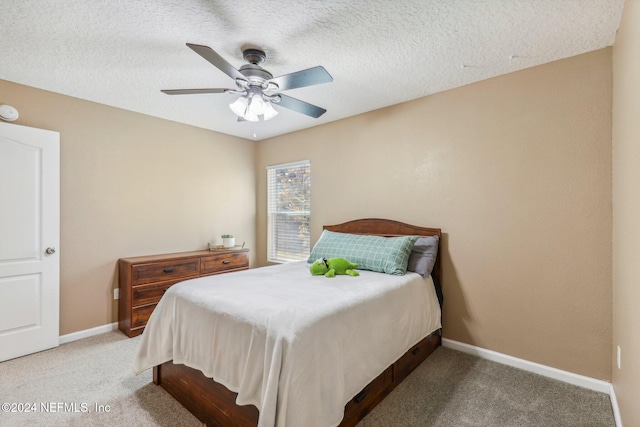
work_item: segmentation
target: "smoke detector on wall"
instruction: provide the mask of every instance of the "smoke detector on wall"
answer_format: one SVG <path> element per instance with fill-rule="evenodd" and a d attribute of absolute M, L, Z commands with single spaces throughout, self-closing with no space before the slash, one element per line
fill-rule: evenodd
<path fill-rule="evenodd" d="M 9 105 L 3 104 L 1 105 L 0 106 L 0 119 L 7 121 L 15 121 L 19 116 L 19 114 L 17 110 L 13 107 Z"/>

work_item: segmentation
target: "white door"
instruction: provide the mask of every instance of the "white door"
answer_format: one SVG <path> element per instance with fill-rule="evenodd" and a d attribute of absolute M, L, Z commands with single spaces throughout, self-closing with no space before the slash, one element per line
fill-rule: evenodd
<path fill-rule="evenodd" d="M 59 133 L 0 122 L 0 361 L 58 346 L 59 340 L 59 200 Z"/>

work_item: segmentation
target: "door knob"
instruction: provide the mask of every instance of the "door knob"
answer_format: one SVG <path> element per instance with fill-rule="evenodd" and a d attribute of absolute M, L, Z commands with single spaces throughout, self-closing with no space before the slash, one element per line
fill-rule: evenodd
<path fill-rule="evenodd" d="M 47 252 L 45 253 L 50 255 L 55 253 L 56 251 L 54 247 L 49 247 L 44 251 Z"/>

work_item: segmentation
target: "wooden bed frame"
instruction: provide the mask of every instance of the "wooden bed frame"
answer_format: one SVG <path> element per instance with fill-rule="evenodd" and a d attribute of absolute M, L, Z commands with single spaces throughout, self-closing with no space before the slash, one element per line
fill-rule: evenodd
<path fill-rule="evenodd" d="M 153 382 L 162 387 L 202 422 L 211 427 L 257 427 L 259 411 L 252 405 L 239 406 L 235 402 L 237 394 L 229 390 L 224 386 L 205 376 L 198 370 L 169 361 L 153 368 Z M 440 331 L 436 331 L 419 342 L 358 393 L 345 407 L 345 415 L 339 427 L 353 427 L 368 413 L 441 344 Z M 385 219 L 361 219 L 335 225 L 323 226 L 327 230 L 346 233 L 376 235 L 388 237 L 407 235 L 417 235 L 424 236 L 437 235 L 441 238 L 441 229 L 420 227 Z M 442 285 L 440 258 L 439 253 L 431 276 Z"/>

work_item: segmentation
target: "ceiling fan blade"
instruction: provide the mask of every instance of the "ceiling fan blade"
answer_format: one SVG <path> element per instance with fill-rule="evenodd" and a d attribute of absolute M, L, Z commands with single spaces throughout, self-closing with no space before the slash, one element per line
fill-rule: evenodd
<path fill-rule="evenodd" d="M 319 84 L 332 82 L 333 80 L 332 76 L 327 72 L 325 68 L 321 66 L 311 68 L 278 77 L 276 77 L 268 81 L 276 83 L 281 91 L 293 89 Z"/>
<path fill-rule="evenodd" d="M 164 93 L 170 95 L 198 94 L 226 93 L 225 92 L 230 89 L 223 89 L 214 88 L 210 89 L 186 89 L 164 90 L 160 91 Z"/>
<path fill-rule="evenodd" d="M 326 109 L 316 106 L 294 98 L 281 94 L 277 94 L 280 98 L 280 102 L 277 102 L 276 105 L 307 115 L 314 118 L 318 118 L 326 112 Z"/>
<path fill-rule="evenodd" d="M 244 76 L 234 67 L 221 56 L 212 49 L 210 47 L 201 45 L 187 43 L 187 46 L 197 53 L 213 65 L 219 69 L 230 77 L 235 80 L 237 79 L 246 80 L 245 76 Z"/>

